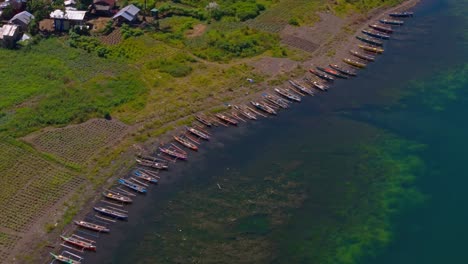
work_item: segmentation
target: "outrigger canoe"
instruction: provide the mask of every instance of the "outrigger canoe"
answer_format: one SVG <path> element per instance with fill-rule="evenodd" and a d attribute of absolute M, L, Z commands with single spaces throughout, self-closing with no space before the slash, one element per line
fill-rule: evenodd
<path fill-rule="evenodd" d="M 104 226 L 80 220 L 80 221 L 75 220 L 74 223 L 79 226 L 88 229 L 93 230 L 93 231 L 106 233 L 110 232 L 110 229 Z"/>
<path fill-rule="evenodd" d="M 175 140 L 184 146 L 195 151 L 198 151 L 198 146 L 191 142 L 187 139 L 182 137 L 177 136 L 173 136 L 174 140 Z"/>
<path fill-rule="evenodd" d="M 96 246 L 90 242 L 84 241 L 72 236 L 70 237 L 68 237 L 61 235 L 61 239 L 67 243 L 71 244 L 80 248 L 87 250 L 96 251 Z"/>
<path fill-rule="evenodd" d="M 70 258 L 66 257 L 62 255 L 56 255 L 50 252 L 51 256 L 56 260 L 63 263 L 70 264 L 81 264 L 81 262 L 79 261 L 74 260 Z"/>

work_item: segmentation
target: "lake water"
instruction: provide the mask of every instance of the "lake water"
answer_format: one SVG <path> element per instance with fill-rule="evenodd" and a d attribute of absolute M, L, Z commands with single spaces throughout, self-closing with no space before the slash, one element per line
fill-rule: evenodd
<path fill-rule="evenodd" d="M 111 233 L 98 238 L 98 253 L 85 254 L 86 263 L 423 263 L 465 263 L 464 247 L 468 239 L 468 212 L 464 206 L 468 201 L 466 165 L 468 161 L 468 47 L 467 1 L 439 0 L 426 0 L 413 9 L 416 13 L 385 46 L 386 52 L 356 78 L 346 81 L 338 81 L 329 92 L 308 98 L 274 118 L 267 118 L 235 128 L 213 128 L 214 140 L 203 144 L 198 154 L 191 153 L 188 162 L 182 162 L 163 175 L 163 181 L 129 207 L 130 221 L 113 225 Z"/>

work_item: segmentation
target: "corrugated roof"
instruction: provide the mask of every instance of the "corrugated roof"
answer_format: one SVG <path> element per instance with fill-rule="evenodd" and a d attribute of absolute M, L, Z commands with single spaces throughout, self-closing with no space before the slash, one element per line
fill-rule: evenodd
<path fill-rule="evenodd" d="M 56 10 L 51 13 L 50 16 L 52 18 L 59 19 L 63 19 L 79 21 L 84 20 L 84 18 L 86 14 L 87 11 L 70 10 L 70 9 L 64 12 L 60 10 Z"/>
<path fill-rule="evenodd" d="M 16 33 L 18 29 L 18 27 L 17 25 L 7 24 L 5 26 L 4 24 L 2 28 L 0 28 L 0 39 L 2 39 L 6 36 L 13 37 Z"/>
<path fill-rule="evenodd" d="M 119 17 L 123 17 L 129 21 L 133 21 L 136 16 L 140 10 L 140 9 L 135 6 L 132 4 L 121 9 L 113 18 L 114 19 Z"/>
<path fill-rule="evenodd" d="M 34 16 L 30 13 L 26 11 L 23 11 L 13 16 L 13 18 L 8 22 L 13 23 L 17 20 L 21 21 L 24 24 L 28 25 L 33 18 L 34 20 Z"/>

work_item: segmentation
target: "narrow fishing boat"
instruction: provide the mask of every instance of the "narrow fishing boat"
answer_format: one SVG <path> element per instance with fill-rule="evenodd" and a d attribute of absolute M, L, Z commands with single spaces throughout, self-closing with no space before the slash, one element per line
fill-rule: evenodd
<path fill-rule="evenodd" d="M 366 51 L 376 53 L 378 54 L 382 54 L 384 51 L 384 49 L 382 48 L 370 46 L 364 45 L 358 45 L 359 47 L 360 48 Z"/>
<path fill-rule="evenodd" d="M 404 21 L 400 20 L 385 19 L 381 19 L 378 21 L 384 24 L 394 25 L 398 25 L 400 26 L 404 24 Z"/>
<path fill-rule="evenodd" d="M 81 262 L 79 261 L 74 260 L 70 258 L 66 257 L 62 255 L 56 255 L 50 252 L 50 253 L 54 259 L 60 262 L 68 264 L 81 264 Z"/>
<path fill-rule="evenodd" d="M 152 183 L 158 183 L 158 179 L 155 179 L 157 178 L 151 176 L 146 173 L 139 171 L 134 171 L 133 173 L 135 176 Z"/>
<path fill-rule="evenodd" d="M 267 93 L 268 94 L 264 94 L 263 96 L 265 99 L 266 100 L 273 104 L 277 106 L 285 109 L 289 107 L 289 106 L 288 102 L 284 99 L 277 97 Z"/>
<path fill-rule="evenodd" d="M 301 102 L 301 98 L 297 95 L 292 93 L 285 89 L 276 88 L 273 90 L 279 94 L 284 97 L 293 101 L 300 102 Z"/>
<path fill-rule="evenodd" d="M 220 113 L 218 113 L 214 115 L 219 118 L 221 120 L 232 125 L 238 126 L 238 122 L 236 120 L 225 115 Z"/>
<path fill-rule="evenodd" d="M 159 147 L 159 149 L 161 152 L 166 154 L 175 158 L 186 160 L 187 158 L 187 154 L 177 150 L 173 148 L 167 147 Z"/>
<path fill-rule="evenodd" d="M 127 219 L 128 217 L 128 215 L 124 213 L 118 211 L 103 207 L 94 207 L 94 210 L 102 214 L 106 215 L 119 219 Z"/>
<path fill-rule="evenodd" d="M 81 240 L 74 236 L 68 237 L 61 235 L 61 239 L 67 243 L 71 244 L 86 250 L 96 251 L 96 246 L 93 244 L 89 242 Z"/>
<path fill-rule="evenodd" d="M 119 201 L 125 203 L 131 203 L 132 201 L 132 199 L 126 196 L 122 195 L 121 194 L 109 191 L 106 191 L 102 193 L 104 197 L 114 200 Z"/>
<path fill-rule="evenodd" d="M 263 103 L 254 101 L 251 101 L 251 104 L 257 108 L 263 111 L 273 115 L 276 115 L 277 113 L 274 109 L 267 105 Z"/>
<path fill-rule="evenodd" d="M 377 24 L 369 24 L 369 28 L 370 27 L 376 30 L 386 33 L 391 33 L 389 34 L 393 33 L 393 29 L 391 27 L 379 25 Z"/>
<path fill-rule="evenodd" d="M 81 221 L 76 221 L 75 219 L 74 223 L 79 226 L 85 228 L 98 232 L 101 232 L 106 233 L 110 232 L 110 229 L 104 226 L 80 220 Z"/>
<path fill-rule="evenodd" d="M 146 193 L 147 191 L 145 187 L 138 185 L 125 179 L 121 178 L 117 182 L 131 189 L 140 193 Z"/>
<path fill-rule="evenodd" d="M 190 127 L 186 127 L 187 130 L 191 133 L 205 140 L 209 140 L 210 138 L 211 137 L 207 134 L 197 129 Z"/>
<path fill-rule="evenodd" d="M 313 73 L 313 74 L 322 79 L 329 81 L 333 81 L 334 79 L 333 77 L 328 75 L 329 74 L 322 73 L 313 69 L 309 69 L 309 72 Z"/>
<path fill-rule="evenodd" d="M 349 59 L 350 58 L 346 58 L 342 60 L 344 61 L 344 62 L 350 65 L 360 68 L 365 68 L 366 66 L 366 64 L 353 60 Z"/>
<path fill-rule="evenodd" d="M 191 142 L 186 138 L 181 137 L 177 136 L 173 136 L 174 140 L 175 140 L 184 146 L 195 151 L 198 151 L 198 146 Z"/>
<path fill-rule="evenodd" d="M 307 88 L 292 80 L 289 80 L 290 85 L 302 92 L 306 94 L 313 95 L 313 92 L 308 88 Z"/>
<path fill-rule="evenodd" d="M 142 166 L 158 169 L 168 169 L 168 164 L 164 162 L 158 161 L 144 160 L 136 159 L 137 164 L 141 165 Z"/>
<path fill-rule="evenodd" d="M 350 76 L 355 76 L 358 74 L 354 71 L 342 68 L 336 64 L 329 64 L 330 67 L 344 74 L 346 74 Z"/>
<path fill-rule="evenodd" d="M 379 46 L 383 46 L 383 42 L 382 42 L 378 40 L 366 37 L 361 36 L 357 36 L 355 37 L 363 42 L 374 45 Z"/>
<path fill-rule="evenodd" d="M 369 36 L 377 38 L 386 40 L 390 39 L 390 36 L 385 34 L 373 31 L 367 30 L 362 30 L 362 34 L 363 33 Z"/>
<path fill-rule="evenodd" d="M 331 75 L 339 78 L 345 79 L 349 78 L 345 75 L 341 74 L 337 71 L 331 68 L 316 67 L 318 70 L 322 71 Z"/>
<path fill-rule="evenodd" d="M 410 12 L 406 11 L 404 12 L 398 12 L 390 13 L 389 16 L 394 17 L 412 17 L 414 14 L 414 12 Z"/>
<path fill-rule="evenodd" d="M 244 107 L 234 106 L 234 108 L 238 110 L 240 114 L 247 118 L 251 120 L 257 120 L 256 115 Z"/>
<path fill-rule="evenodd" d="M 209 127 L 213 126 L 212 125 L 211 121 L 205 116 L 199 115 L 195 115 L 196 120 L 197 120 L 203 124 Z"/>
<path fill-rule="evenodd" d="M 373 62 L 375 59 L 375 57 L 371 55 L 366 54 L 362 54 L 356 51 L 352 50 L 350 50 L 350 53 L 355 56 L 361 59 L 362 59 Z"/>

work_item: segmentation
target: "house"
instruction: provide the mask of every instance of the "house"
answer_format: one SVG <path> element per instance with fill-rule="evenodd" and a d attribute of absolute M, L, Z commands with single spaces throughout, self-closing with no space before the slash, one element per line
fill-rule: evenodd
<path fill-rule="evenodd" d="M 86 13 L 86 11 L 71 10 L 66 10 L 65 12 L 61 10 L 54 10 L 50 15 L 50 19 L 51 17 L 54 21 L 54 29 L 57 31 L 67 31 L 71 28 L 78 25 L 79 26 L 83 26 L 84 24 L 84 20 Z"/>
<path fill-rule="evenodd" d="M 110 15 L 115 7 L 116 5 L 116 1 L 114 0 L 94 0 L 91 9 L 97 14 L 101 14 Z"/>
<path fill-rule="evenodd" d="M 16 44 L 16 43 L 21 37 L 21 31 L 19 26 L 10 24 L 5 24 L 7 25 L 3 25 L 0 29 L 0 42 L 1 46 L 8 48 L 14 48 Z"/>
<path fill-rule="evenodd" d="M 74 0 L 67 0 L 65 1 L 64 2 L 65 10 L 70 10 L 75 11 L 77 10 L 76 5 L 76 1 Z"/>
<path fill-rule="evenodd" d="M 135 6 L 132 4 L 129 5 L 121 9 L 117 14 L 113 16 L 113 19 L 116 19 L 120 21 L 129 22 L 133 22 L 137 20 L 138 18 L 138 16 L 137 16 L 140 10 L 140 9 Z"/>
<path fill-rule="evenodd" d="M 34 16 L 30 13 L 26 11 L 22 11 L 14 16 L 9 21 L 10 24 L 13 24 L 18 25 L 23 32 L 27 31 L 28 26 L 30 22 L 34 19 Z"/>

